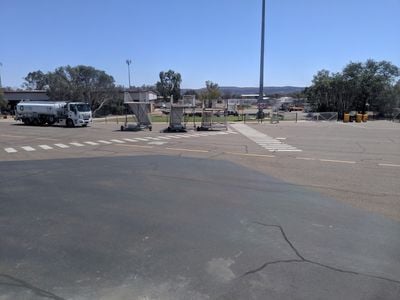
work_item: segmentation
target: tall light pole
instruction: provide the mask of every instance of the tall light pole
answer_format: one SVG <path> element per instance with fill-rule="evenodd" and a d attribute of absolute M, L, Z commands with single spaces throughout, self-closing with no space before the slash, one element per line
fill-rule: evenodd
<path fill-rule="evenodd" d="M 264 50 L 265 30 L 265 0 L 262 0 L 262 16 L 261 35 L 261 46 L 260 65 L 260 77 L 259 94 L 259 98 L 258 100 L 259 104 L 262 103 L 263 99 L 264 81 Z"/>
<path fill-rule="evenodd" d="M 2 88 L 1 74 L 1 68 L 0 71 L 0 88 Z M 0 69 L 3 65 L 0 61 Z"/>
<path fill-rule="evenodd" d="M 132 62 L 129 58 L 128 60 L 127 58 L 126 63 L 128 67 L 128 76 L 129 86 L 129 90 L 131 87 L 131 83 L 130 70 L 130 66 Z"/>

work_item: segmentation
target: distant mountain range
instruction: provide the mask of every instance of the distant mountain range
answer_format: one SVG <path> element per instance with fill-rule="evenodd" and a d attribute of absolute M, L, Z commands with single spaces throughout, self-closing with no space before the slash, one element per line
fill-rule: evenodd
<path fill-rule="evenodd" d="M 221 88 L 220 86 L 220 91 L 224 94 L 240 95 L 247 94 L 258 94 L 260 88 L 256 87 L 242 87 L 226 86 L 222 86 Z M 304 87 L 287 86 L 283 86 L 281 87 L 264 87 L 264 94 L 269 94 L 267 95 L 276 94 L 288 94 L 300 92 L 304 90 Z M 183 93 L 191 89 L 182 89 Z M 196 91 L 200 91 L 204 89 L 195 89 Z"/>

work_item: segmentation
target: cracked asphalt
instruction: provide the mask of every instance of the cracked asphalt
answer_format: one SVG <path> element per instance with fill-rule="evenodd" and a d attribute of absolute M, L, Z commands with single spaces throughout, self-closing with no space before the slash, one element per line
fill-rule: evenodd
<path fill-rule="evenodd" d="M 17 153 L 0 151 L 0 299 L 63 299 L 73 300 L 96 299 L 377 299 L 400 299 L 400 215 L 399 202 L 400 140 L 398 124 L 379 122 L 360 124 L 317 123 L 249 124 L 252 128 L 303 150 L 298 153 L 276 153 L 267 151 L 241 134 L 191 137 L 192 131 L 185 136 L 161 139 L 159 131 L 164 125 L 158 124 L 153 132 L 119 132 L 114 124 L 96 124 L 89 128 L 76 129 L 27 127 L 0 121 L 1 149 L 17 149 Z M 55 148 L 58 143 L 70 147 L 48 150 L 38 148 L 43 144 Z M 22 150 L 31 146 L 35 151 Z"/>
<path fill-rule="evenodd" d="M 200 158 L 154 155 L 36 160 L 1 163 L 0 242 L 0 291 L 1 299 L 274 299 L 398 299 L 400 294 L 400 223 L 380 216 L 356 209 L 330 198 L 227 161 L 218 161 Z M 23 178 L 23 184 L 18 184 L 19 174 L 31 174 Z M 15 172 L 6 173 L 11 166 Z"/>

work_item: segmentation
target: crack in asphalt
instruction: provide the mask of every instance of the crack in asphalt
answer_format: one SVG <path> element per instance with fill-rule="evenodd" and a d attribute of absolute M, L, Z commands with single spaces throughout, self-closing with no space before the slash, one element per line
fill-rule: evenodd
<path fill-rule="evenodd" d="M 6 274 L 0 274 L 0 287 L 1 285 L 5 286 L 9 286 L 18 287 L 30 290 L 38 296 L 44 298 L 52 299 L 57 300 L 65 300 L 65 299 L 50 292 L 34 286 L 25 281 Z M 6 280 L 5 281 L 1 280 L 2 278 Z"/>
<path fill-rule="evenodd" d="M 378 279 L 398 284 L 400 284 L 400 281 L 393 279 L 381 276 L 373 275 L 344 269 L 317 262 L 306 258 L 300 254 L 298 250 L 289 239 L 286 234 L 282 226 L 275 224 L 267 224 L 259 222 L 252 222 L 255 224 L 267 227 L 276 228 L 280 230 L 282 236 L 286 242 L 290 247 L 296 255 L 297 259 L 280 260 L 270 261 L 265 263 L 261 266 L 255 269 L 248 271 L 239 277 L 240 278 L 256 273 L 263 270 L 270 265 L 286 263 L 306 263 L 314 265 L 328 269 L 337 272 L 367 277 L 369 278 Z"/>

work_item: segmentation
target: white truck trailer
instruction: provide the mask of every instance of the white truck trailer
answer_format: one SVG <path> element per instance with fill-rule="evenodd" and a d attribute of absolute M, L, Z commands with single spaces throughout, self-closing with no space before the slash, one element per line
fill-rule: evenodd
<path fill-rule="evenodd" d="M 28 125 L 36 125 L 41 126 L 46 124 L 51 125 L 55 124 L 63 126 L 72 127 L 76 126 L 83 127 L 87 126 L 88 124 L 92 122 L 92 113 L 89 104 L 81 102 L 67 102 L 27 101 L 23 101 L 17 104 L 16 109 L 15 120 L 19 120 Z"/>

